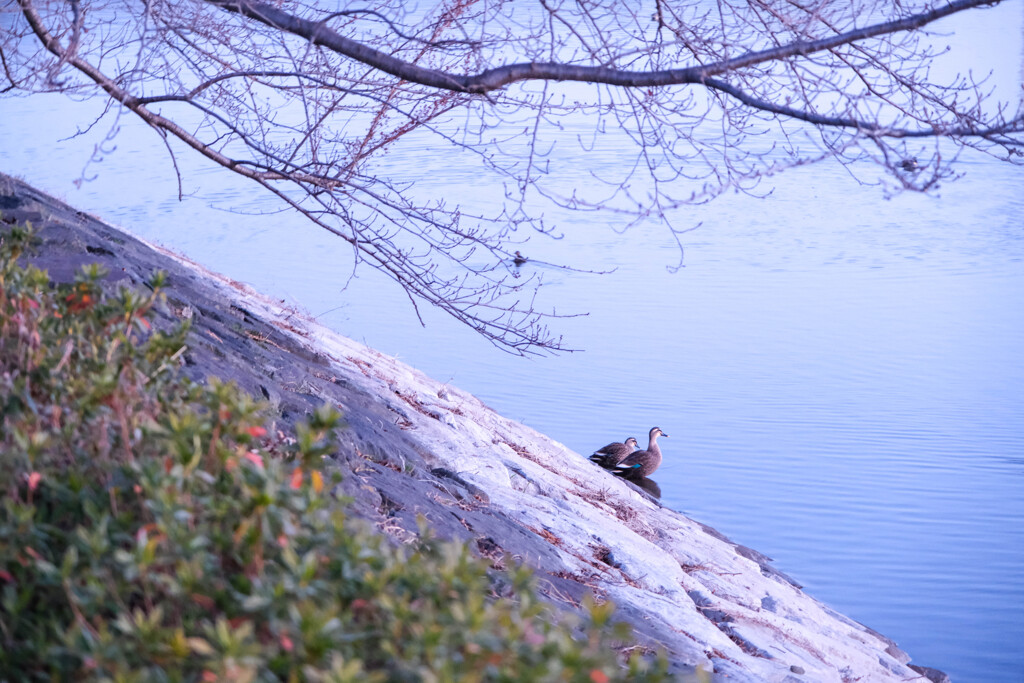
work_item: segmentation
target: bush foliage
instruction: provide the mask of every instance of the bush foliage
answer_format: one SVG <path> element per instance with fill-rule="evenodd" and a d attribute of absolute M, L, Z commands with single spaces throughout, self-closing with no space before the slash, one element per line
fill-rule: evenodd
<path fill-rule="evenodd" d="M 496 581 L 486 565 L 460 545 L 423 538 L 416 544 L 399 548 L 345 515 L 344 504 L 331 494 L 335 476 L 322 466 L 340 416 L 324 407 L 289 439 L 271 439 L 262 425 L 267 409 L 231 386 L 211 379 L 207 386 L 191 382 L 177 371 L 188 328 L 155 331 L 147 315 L 161 300 L 164 277 L 156 274 L 144 295 L 126 289 L 106 297 L 99 267 L 84 268 L 73 285 L 53 286 L 45 272 L 16 263 L 31 236 L 29 228 L 14 228 L 0 240 L 0 680 L 218 681 L 555 681 L 664 680 L 663 662 L 655 672 L 636 659 L 622 667 L 608 641 L 610 605 L 590 604 L 591 624 L 576 638 L 571 624 L 555 620 L 537 598 L 528 571 L 513 568 Z"/>

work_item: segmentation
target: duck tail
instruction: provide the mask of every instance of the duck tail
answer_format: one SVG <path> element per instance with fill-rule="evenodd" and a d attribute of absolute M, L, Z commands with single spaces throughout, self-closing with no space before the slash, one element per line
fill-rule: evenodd
<path fill-rule="evenodd" d="M 620 465 L 613 467 L 610 471 L 617 476 L 626 478 L 635 477 L 642 467 L 640 463 L 627 466 Z"/>

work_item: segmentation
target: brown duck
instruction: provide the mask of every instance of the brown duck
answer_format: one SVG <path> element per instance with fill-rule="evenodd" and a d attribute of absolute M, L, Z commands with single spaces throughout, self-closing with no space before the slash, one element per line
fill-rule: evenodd
<path fill-rule="evenodd" d="M 649 444 L 646 450 L 638 450 L 625 457 L 619 464 L 610 470 L 615 474 L 624 478 L 636 479 L 648 477 L 659 467 L 662 461 L 662 453 L 656 441 L 659 436 L 670 438 L 660 428 L 655 427 L 650 430 L 649 439 Z"/>
<path fill-rule="evenodd" d="M 635 451 L 638 447 L 638 443 L 635 437 L 629 437 L 623 442 L 613 442 L 595 451 L 588 459 L 606 469 L 610 469 L 619 464 L 622 460 Z"/>

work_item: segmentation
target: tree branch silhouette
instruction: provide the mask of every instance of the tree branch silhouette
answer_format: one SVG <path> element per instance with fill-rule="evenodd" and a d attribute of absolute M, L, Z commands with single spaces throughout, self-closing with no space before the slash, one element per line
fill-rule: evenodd
<path fill-rule="evenodd" d="M 18 13 L 0 22 L 1 95 L 31 92 L 101 93 L 160 133 L 176 165 L 173 140 L 272 193 L 283 206 L 350 244 L 355 262 L 379 270 L 405 290 L 418 316 L 423 302 L 439 308 L 504 350 L 520 354 L 566 350 L 547 325 L 563 315 L 537 306 L 539 281 L 512 267 L 513 252 L 529 235 L 562 233 L 543 219 L 547 203 L 578 211 L 603 211 L 607 223 L 620 232 L 646 220 L 662 222 L 677 241 L 692 225 L 675 225 L 678 208 L 710 201 L 728 190 L 754 191 L 764 179 L 783 170 L 831 159 L 853 168 L 876 167 L 898 190 L 925 191 L 953 175 L 958 152 L 971 147 L 1011 163 L 1024 162 L 1024 108 L 1020 98 L 999 101 L 984 80 L 969 75 L 942 80 L 931 71 L 941 53 L 923 31 L 960 14 L 999 4 L 999 0 L 908 0 L 898 3 L 768 0 L 608 3 L 597 0 L 541 0 L 535 8 L 500 0 L 448 0 L 421 12 L 396 1 L 340 8 L 299 0 L 271 4 L 252 0 L 17 0 Z M 505 185 L 504 196 L 482 203 L 469 188 L 452 187 L 451 196 L 423 195 L 415 181 L 382 164 L 386 154 L 412 144 Z M 621 159 L 614 164 L 599 160 L 610 139 Z"/>

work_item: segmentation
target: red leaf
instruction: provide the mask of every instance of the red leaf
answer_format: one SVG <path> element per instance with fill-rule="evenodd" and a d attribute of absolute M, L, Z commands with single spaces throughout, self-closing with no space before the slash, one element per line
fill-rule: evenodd
<path fill-rule="evenodd" d="M 190 597 L 192 601 L 206 609 L 213 609 L 215 606 L 215 601 L 211 598 L 207 596 L 193 593 Z"/>

